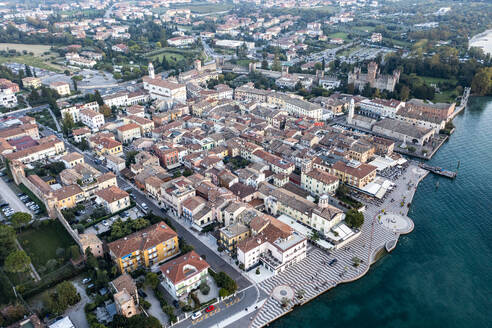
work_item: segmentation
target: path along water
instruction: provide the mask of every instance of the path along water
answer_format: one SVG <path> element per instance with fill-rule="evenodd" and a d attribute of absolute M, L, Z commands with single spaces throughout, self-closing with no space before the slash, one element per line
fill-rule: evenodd
<path fill-rule="evenodd" d="M 492 327 L 492 135 L 492 98 L 471 98 L 467 109 L 453 120 L 457 130 L 428 164 L 455 170 L 460 160 L 459 174 L 455 180 L 429 175 L 419 186 L 409 213 L 415 224 L 414 232 L 401 237 L 395 250 L 378 261 L 362 279 L 348 284 L 339 286 L 270 325 L 275 328 L 368 327 Z"/>

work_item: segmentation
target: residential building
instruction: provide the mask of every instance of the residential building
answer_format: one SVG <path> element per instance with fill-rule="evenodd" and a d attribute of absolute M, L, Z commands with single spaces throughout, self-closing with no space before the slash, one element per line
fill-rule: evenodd
<path fill-rule="evenodd" d="M 352 161 L 348 163 L 342 161 L 338 161 L 329 169 L 330 173 L 334 175 L 340 179 L 344 183 L 350 186 L 355 187 L 360 189 L 369 183 L 373 181 L 376 176 L 377 167 L 372 165 L 368 164 L 361 163 L 356 161 Z"/>
<path fill-rule="evenodd" d="M 208 263 L 193 250 L 186 254 L 182 255 L 167 262 L 160 267 L 163 278 L 162 286 L 169 292 L 171 296 L 177 300 L 184 300 L 191 291 L 198 288 L 202 282 L 206 282 L 208 278 L 208 270 L 210 266 Z"/>
<path fill-rule="evenodd" d="M 96 257 L 102 257 L 104 253 L 103 242 L 98 238 L 96 234 L 92 233 L 85 233 L 83 234 L 79 234 L 79 239 L 83 253 L 85 254 L 85 252 L 89 249 L 92 254 Z"/>
<path fill-rule="evenodd" d="M 131 123 L 124 125 L 117 128 L 117 136 L 119 141 L 126 144 L 130 143 L 132 141 L 141 137 L 141 133 L 140 126 L 134 123 Z"/>
<path fill-rule="evenodd" d="M 167 259 L 175 255 L 179 252 L 178 237 L 176 233 L 163 222 L 161 222 L 136 232 L 112 242 L 108 244 L 109 251 L 112 258 L 115 262 L 121 272 L 129 272 L 141 267 L 148 267 Z"/>
<path fill-rule="evenodd" d="M 12 91 L 10 88 L 0 88 L 0 106 L 8 108 L 10 108 L 14 107 L 18 105 L 17 96 Z"/>
<path fill-rule="evenodd" d="M 96 201 L 97 202 L 104 205 L 109 214 L 113 214 L 122 210 L 130 206 L 130 199 L 129 194 L 125 191 L 116 186 L 111 186 L 109 187 L 98 191 L 94 194 L 97 196 Z"/>
<path fill-rule="evenodd" d="M 81 122 L 87 126 L 92 130 L 96 131 L 105 123 L 104 116 L 104 115 L 98 112 L 91 109 L 84 109 L 79 112 L 80 120 Z"/>
<path fill-rule="evenodd" d="M 301 172 L 301 187 L 306 190 L 315 195 L 320 196 L 326 194 L 334 194 L 338 188 L 339 182 L 338 178 L 328 173 L 318 169 L 313 169 L 306 172 Z"/>
<path fill-rule="evenodd" d="M 51 89 L 55 90 L 60 96 L 66 96 L 71 94 L 70 87 L 69 83 L 65 82 L 57 81 L 58 82 L 53 82 L 49 85 Z"/>
<path fill-rule="evenodd" d="M 124 273 L 114 280 L 110 282 L 110 286 L 112 290 L 116 308 L 117 313 L 124 316 L 128 318 L 141 312 L 138 310 L 139 298 L 137 287 L 130 274 Z"/>
<path fill-rule="evenodd" d="M 307 239 L 293 231 L 289 226 L 270 216 L 265 215 L 256 217 L 250 222 L 252 233 L 251 237 L 238 243 L 237 248 L 237 258 L 240 264 L 244 266 L 245 270 L 249 270 L 258 264 L 262 264 L 266 269 L 275 274 L 282 272 L 289 267 L 301 261 L 306 257 L 307 243 Z"/>
<path fill-rule="evenodd" d="M 22 79 L 22 83 L 24 87 L 25 88 L 29 88 L 36 89 L 40 87 L 41 87 L 41 79 L 36 77 L 26 77 Z"/>

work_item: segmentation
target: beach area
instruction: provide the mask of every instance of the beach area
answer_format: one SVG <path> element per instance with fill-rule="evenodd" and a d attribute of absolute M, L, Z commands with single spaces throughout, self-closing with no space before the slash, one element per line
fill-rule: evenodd
<path fill-rule="evenodd" d="M 469 48 L 474 47 L 481 48 L 484 52 L 486 54 L 491 54 L 492 56 L 492 28 L 472 37 L 469 41 Z"/>

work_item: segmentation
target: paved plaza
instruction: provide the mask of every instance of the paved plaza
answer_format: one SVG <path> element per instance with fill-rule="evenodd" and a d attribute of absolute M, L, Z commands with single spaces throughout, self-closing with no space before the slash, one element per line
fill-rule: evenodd
<path fill-rule="evenodd" d="M 269 296 L 264 304 L 250 323 L 250 327 L 261 327 L 290 311 L 295 304 L 301 304 L 336 286 L 340 283 L 353 281 L 363 276 L 368 270 L 378 252 L 385 248 L 386 243 L 396 243 L 401 233 L 414 226 L 410 219 L 406 216 L 409 209 L 407 205 L 412 199 L 419 181 L 425 177 L 428 172 L 411 163 L 401 176 L 395 180 L 396 186 L 381 205 L 366 204 L 365 219 L 360 236 L 343 247 L 329 253 L 312 246 L 309 247 L 307 257 L 303 260 L 285 271 L 258 284 Z M 294 297 L 287 307 L 282 307 L 278 297 L 275 297 L 275 292 L 279 286 L 289 286 L 294 292 Z M 383 214 L 383 209 L 391 223 L 395 222 L 400 229 L 390 229 L 385 225 L 378 223 L 378 216 Z M 329 263 L 334 259 L 338 260 L 335 264 L 330 267 Z"/>

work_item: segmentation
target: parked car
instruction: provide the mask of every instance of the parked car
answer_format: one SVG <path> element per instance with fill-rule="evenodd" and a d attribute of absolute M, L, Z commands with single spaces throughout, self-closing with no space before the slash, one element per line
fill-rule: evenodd
<path fill-rule="evenodd" d="M 199 318 L 202 314 L 200 311 L 196 311 L 198 312 L 194 312 L 191 317 L 192 320 L 195 320 Z"/>
<path fill-rule="evenodd" d="M 330 266 L 334 266 L 338 261 L 337 259 L 334 259 L 330 261 L 329 264 Z"/>
<path fill-rule="evenodd" d="M 148 209 L 148 207 L 146 203 L 141 203 L 141 206 L 144 211 L 147 211 Z"/>
<path fill-rule="evenodd" d="M 141 297 L 146 298 L 147 296 L 147 294 L 142 290 L 138 290 L 139 297 L 140 295 Z"/>
<path fill-rule="evenodd" d="M 83 284 L 86 284 L 90 282 L 91 280 L 91 278 L 84 278 L 82 281 Z"/>
<path fill-rule="evenodd" d="M 214 305 L 211 305 L 209 306 L 205 309 L 206 314 L 207 313 L 212 312 L 214 309 L 215 311 L 215 309 Z"/>

